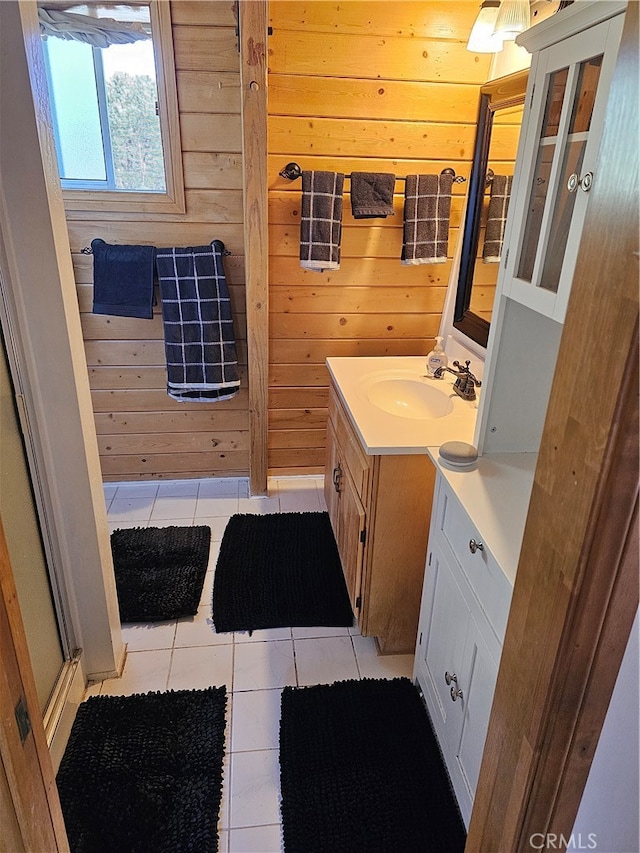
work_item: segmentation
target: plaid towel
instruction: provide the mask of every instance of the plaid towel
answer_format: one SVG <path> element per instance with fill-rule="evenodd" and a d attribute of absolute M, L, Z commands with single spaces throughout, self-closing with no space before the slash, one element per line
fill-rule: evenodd
<path fill-rule="evenodd" d="M 447 258 L 451 196 L 453 178 L 452 174 L 438 175 L 407 175 L 405 189 L 403 244 L 401 258 L 402 265 L 414 265 L 426 263 L 445 263 Z"/>
<path fill-rule="evenodd" d="M 384 218 L 394 215 L 393 199 L 396 177 L 393 173 L 352 172 L 350 182 L 350 194 L 353 219 L 378 218 Z"/>
<path fill-rule="evenodd" d="M 483 263 L 500 263 L 505 227 L 512 185 L 513 176 L 494 175 L 491 182 L 491 191 L 488 209 L 483 250 Z"/>
<path fill-rule="evenodd" d="M 167 391 L 170 397 L 179 401 L 210 401 L 230 399 L 238 392 L 240 385 L 229 294 L 222 263 L 222 254 L 215 241 L 210 246 L 157 249 L 156 264 L 162 302 L 168 382 Z"/>
<path fill-rule="evenodd" d="M 300 231 L 300 264 L 303 268 L 321 272 L 327 269 L 340 269 L 340 245 L 342 225 L 343 189 L 344 175 L 340 173 L 321 171 L 302 171 L 302 207 Z"/>

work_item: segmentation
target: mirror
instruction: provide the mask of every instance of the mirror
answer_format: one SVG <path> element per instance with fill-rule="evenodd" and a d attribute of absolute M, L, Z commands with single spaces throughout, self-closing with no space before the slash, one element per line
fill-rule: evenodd
<path fill-rule="evenodd" d="M 481 87 L 476 137 L 470 178 L 466 213 L 462 238 L 462 248 L 453 322 L 454 327 L 482 346 L 486 348 L 501 256 L 502 241 L 523 113 L 528 73 L 526 69 L 490 82 Z"/>

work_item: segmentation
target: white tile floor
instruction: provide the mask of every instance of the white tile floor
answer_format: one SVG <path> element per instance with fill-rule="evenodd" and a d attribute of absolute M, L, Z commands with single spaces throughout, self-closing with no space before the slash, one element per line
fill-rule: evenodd
<path fill-rule="evenodd" d="M 154 690 L 189 689 L 226 685 L 228 695 L 223 796 L 219 826 L 221 853 L 275 853 L 282 850 L 279 802 L 278 732 L 281 688 L 290 685 L 304 686 L 350 678 L 412 676 L 413 655 L 378 656 L 373 638 L 362 637 L 356 628 L 345 629 L 311 628 L 276 629 L 244 634 L 215 634 L 211 622 L 211 603 L 214 571 L 224 528 L 231 514 L 325 510 L 322 478 L 307 477 L 269 480 L 269 498 L 249 498 L 246 479 L 222 479 L 106 484 L 104 488 L 110 528 L 206 524 L 213 530 L 210 560 L 198 613 L 195 617 L 152 625 L 140 624 L 123 626 L 123 635 L 129 649 L 123 677 L 90 686 L 87 695 L 123 695 Z"/>

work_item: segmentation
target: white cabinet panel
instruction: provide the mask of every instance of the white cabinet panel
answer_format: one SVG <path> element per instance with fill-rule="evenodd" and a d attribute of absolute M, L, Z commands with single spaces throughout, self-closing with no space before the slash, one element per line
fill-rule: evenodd
<path fill-rule="evenodd" d="M 452 493 L 447 491 L 443 496 L 440 518 L 442 538 L 446 541 L 478 600 L 497 636 L 502 637 L 505 630 L 510 604 L 512 588 L 480 534 L 471 522 L 463 507 Z"/>
<path fill-rule="evenodd" d="M 541 50 L 532 61 L 529 90 L 522 130 L 523 143 L 518 153 L 509 217 L 505 235 L 506 256 L 503 290 L 504 294 L 559 322 L 564 321 L 591 184 L 597 177 L 598 156 L 608 93 L 622 30 L 623 15 L 619 15 Z"/>
<path fill-rule="evenodd" d="M 461 674 L 461 687 L 466 693 L 465 710 L 457 752 L 457 763 L 465 784 L 465 790 L 469 803 L 469 814 L 472 801 L 472 793 L 476 789 L 498 671 L 498 661 L 491 652 L 482 631 L 473 618 L 470 618 L 465 654 L 466 667 Z"/>
<path fill-rule="evenodd" d="M 425 673 L 429 680 L 432 696 L 432 721 L 437 729 L 442 748 L 445 740 L 449 748 L 457 748 L 454 732 L 462 725 L 463 701 L 452 702 L 451 687 L 455 687 L 463 667 L 466 636 L 470 615 L 466 607 L 461 606 L 462 596 L 452 571 L 438 549 L 434 547 L 429 556 L 429 613 L 421 641 Z"/>
<path fill-rule="evenodd" d="M 510 584 L 489 552 L 471 555 L 468 546 L 470 535 L 480 537 L 440 472 L 435 493 L 436 508 L 432 518 L 413 676 L 422 690 L 464 821 L 468 824 L 480 767 L 498 669 L 503 634 L 509 606 Z M 465 571 L 458 558 L 466 559 L 470 557 L 488 557 L 492 572 L 487 572 L 487 563 L 483 561 L 481 571 L 472 561 Z M 499 631 L 487 619 L 487 612 L 492 613 L 497 596 L 500 603 Z M 505 583 L 506 595 L 501 593 L 501 583 Z M 474 585 L 470 583 L 469 575 L 473 575 Z"/>

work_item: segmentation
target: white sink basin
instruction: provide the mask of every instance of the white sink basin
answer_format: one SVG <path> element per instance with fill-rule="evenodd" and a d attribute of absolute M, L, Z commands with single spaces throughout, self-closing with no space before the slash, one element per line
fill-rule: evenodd
<path fill-rule="evenodd" d="M 380 378 L 368 385 L 366 392 L 368 401 L 383 411 L 399 417 L 417 420 L 430 420 L 445 417 L 453 411 L 453 403 L 448 393 L 419 379 L 407 378 Z"/>
<path fill-rule="evenodd" d="M 461 399 L 453 390 L 454 377 L 447 373 L 441 381 L 425 377 L 425 358 L 421 356 L 365 356 L 361 357 L 331 357 L 327 359 L 327 365 L 338 395 L 342 401 L 365 451 L 368 455 L 425 453 L 429 447 L 438 447 L 447 440 L 472 442 L 478 403 Z"/>

